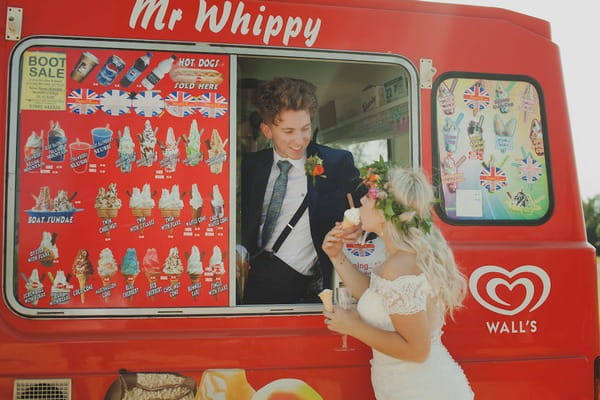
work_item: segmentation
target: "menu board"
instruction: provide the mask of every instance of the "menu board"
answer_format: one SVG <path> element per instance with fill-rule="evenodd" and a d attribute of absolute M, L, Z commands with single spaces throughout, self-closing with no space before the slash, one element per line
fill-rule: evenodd
<path fill-rule="evenodd" d="M 27 49 L 21 56 L 15 190 L 15 256 L 13 268 L 18 303 L 28 308 L 145 308 L 229 306 L 229 255 L 230 176 L 229 117 L 230 113 L 229 60 L 228 55 L 158 51 L 151 50 L 37 46 Z"/>
<path fill-rule="evenodd" d="M 436 91 L 436 141 L 442 193 L 441 208 L 447 217 L 455 221 L 489 221 L 507 223 L 541 223 L 548 214 L 551 200 L 549 171 L 545 146 L 545 130 L 540 92 L 535 84 L 522 78 L 486 79 L 467 77 L 450 77 L 440 81 Z"/>

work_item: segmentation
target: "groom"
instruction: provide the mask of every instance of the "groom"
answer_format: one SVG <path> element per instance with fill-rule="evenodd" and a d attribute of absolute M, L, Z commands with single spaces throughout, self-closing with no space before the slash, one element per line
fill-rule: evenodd
<path fill-rule="evenodd" d="M 273 147 L 244 155 L 241 168 L 242 202 L 242 240 L 251 257 L 250 267 L 243 303 L 248 304 L 282 304 L 315 301 L 316 295 L 324 287 L 331 287 L 332 275 L 332 264 L 321 248 L 323 238 L 336 222 L 342 220 L 344 211 L 349 207 L 346 193 L 352 193 L 356 205 L 361 194 L 356 191 L 361 181 L 351 153 L 319 145 L 311 141 L 312 129 L 311 120 L 318 108 L 315 86 L 307 81 L 289 78 L 276 78 L 271 81 L 261 83 L 253 96 L 253 101 L 262 119 L 260 129 L 266 137 L 272 141 Z M 360 235 L 357 227 L 355 236 Z"/>

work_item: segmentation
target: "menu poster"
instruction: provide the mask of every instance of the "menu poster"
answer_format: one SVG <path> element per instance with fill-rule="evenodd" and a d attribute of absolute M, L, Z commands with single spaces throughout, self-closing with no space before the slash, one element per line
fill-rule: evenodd
<path fill-rule="evenodd" d="M 17 293 L 20 304 L 30 308 L 143 308 L 228 306 L 229 302 L 229 217 L 230 213 L 229 80 L 229 57 L 225 55 L 97 48 L 39 47 L 29 48 L 22 56 L 15 210 L 16 261 L 12 267 L 17 278 Z"/>

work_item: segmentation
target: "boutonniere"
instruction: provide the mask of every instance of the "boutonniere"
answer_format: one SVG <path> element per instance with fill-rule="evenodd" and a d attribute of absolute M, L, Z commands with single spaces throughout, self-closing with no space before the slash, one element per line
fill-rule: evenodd
<path fill-rule="evenodd" d="M 317 155 L 306 158 L 305 168 L 305 172 L 307 176 L 312 177 L 313 185 L 314 185 L 316 181 L 316 177 L 326 178 L 325 171 L 323 164 L 323 160 Z"/>

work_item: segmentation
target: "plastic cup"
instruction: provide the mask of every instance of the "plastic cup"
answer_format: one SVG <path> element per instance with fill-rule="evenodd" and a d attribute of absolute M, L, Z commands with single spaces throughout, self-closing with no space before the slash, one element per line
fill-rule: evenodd
<path fill-rule="evenodd" d="M 48 138 L 49 144 L 49 151 L 50 149 L 48 159 L 54 162 L 61 162 L 64 160 L 64 156 L 66 152 L 66 146 L 67 140 L 65 136 L 61 136 L 55 135 L 57 136 L 51 136 Z"/>
<path fill-rule="evenodd" d="M 107 128 L 101 127 L 103 128 L 93 128 L 91 132 L 92 132 L 94 151 L 95 155 L 99 158 L 105 158 L 109 151 L 112 139 L 113 131 Z"/>
<path fill-rule="evenodd" d="M 69 144 L 70 164 L 74 172 L 78 173 L 82 173 L 86 172 L 88 167 L 89 161 L 89 155 L 91 147 L 90 143 L 81 142 L 77 141 Z"/>

